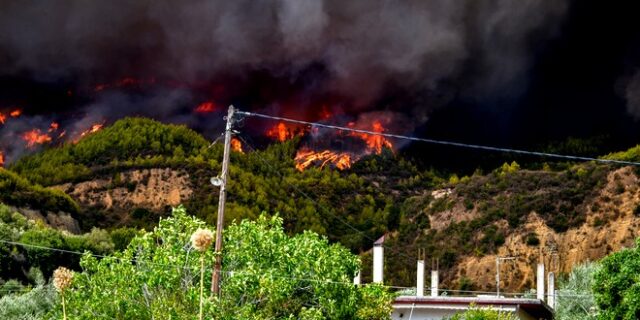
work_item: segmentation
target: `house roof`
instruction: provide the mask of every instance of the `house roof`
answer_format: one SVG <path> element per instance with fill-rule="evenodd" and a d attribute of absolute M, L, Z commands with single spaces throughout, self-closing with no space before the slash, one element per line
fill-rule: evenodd
<path fill-rule="evenodd" d="M 542 301 L 537 299 L 515 298 L 491 297 L 465 297 L 443 296 L 432 297 L 430 296 L 421 297 L 413 296 L 400 296 L 394 300 L 394 307 L 398 307 L 406 304 L 427 307 L 431 305 L 453 304 L 454 305 L 467 305 L 474 304 L 478 306 L 514 306 L 521 309 L 537 319 L 553 319 L 553 312 L 549 306 Z"/>

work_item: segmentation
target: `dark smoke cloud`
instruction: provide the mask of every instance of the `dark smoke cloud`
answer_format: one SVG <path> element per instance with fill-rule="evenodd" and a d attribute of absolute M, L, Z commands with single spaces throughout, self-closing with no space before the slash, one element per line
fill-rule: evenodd
<path fill-rule="evenodd" d="M 247 0 L 187 1 L 131 0 L 94 1 L 74 0 L 52 1 L 0 0 L 0 76 L 27 75 L 38 81 L 53 81 L 70 78 L 85 86 L 127 75 L 142 77 L 151 76 L 188 83 L 206 83 L 228 78 L 249 82 L 253 72 L 267 73 L 284 83 L 303 83 L 299 96 L 337 96 L 344 100 L 340 106 L 355 114 L 386 111 L 415 121 L 407 130 L 425 121 L 430 111 L 457 96 L 473 99 L 510 99 L 522 94 L 526 87 L 534 51 L 555 35 L 568 6 L 568 0 L 491 0 L 483 1 L 463 0 L 401 1 L 379 0 L 295 0 L 263 1 Z M 191 93 L 171 91 L 167 93 L 150 94 L 143 100 L 116 94 L 101 97 L 84 107 L 86 116 L 78 126 L 101 117 L 112 118 L 143 111 L 160 119 L 186 117 L 183 108 Z M 315 65 L 320 65 L 322 72 L 308 72 Z M 153 104 L 157 114 L 145 108 Z M 186 124 L 195 120 L 179 119 Z"/>
<path fill-rule="evenodd" d="M 640 120 L 640 71 L 637 71 L 631 78 L 620 81 L 626 82 L 624 90 L 622 93 L 626 101 L 627 112 L 635 118 L 635 120 Z"/>

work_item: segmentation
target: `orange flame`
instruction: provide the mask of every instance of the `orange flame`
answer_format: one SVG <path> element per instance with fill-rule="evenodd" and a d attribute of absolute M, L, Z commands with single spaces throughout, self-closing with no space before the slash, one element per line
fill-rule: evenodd
<path fill-rule="evenodd" d="M 267 136 L 271 138 L 275 139 L 281 142 L 283 142 L 292 138 L 295 136 L 295 127 L 288 127 L 284 122 L 280 122 L 266 132 Z M 304 133 L 300 132 L 299 134 L 301 135 Z"/>
<path fill-rule="evenodd" d="M 11 112 L 10 111 L 10 116 L 14 118 L 18 117 L 22 114 L 22 110 L 20 109 L 16 109 Z"/>
<path fill-rule="evenodd" d="M 0 152 L 0 167 L 4 166 L 5 161 L 3 152 L 1 150 Z"/>
<path fill-rule="evenodd" d="M 73 140 L 73 144 L 78 142 L 84 137 L 92 133 L 94 133 L 100 130 L 104 127 L 104 123 L 98 123 L 94 124 L 88 129 L 80 133 L 78 137 L 77 138 Z M 59 138 L 63 136 L 67 132 L 62 132 L 59 136 Z"/>
<path fill-rule="evenodd" d="M 27 143 L 27 147 L 32 147 L 36 145 L 37 144 L 43 144 L 52 140 L 52 138 L 48 135 L 46 133 L 42 133 L 39 129 L 34 129 L 32 130 L 27 132 L 22 135 L 22 139 L 26 141 Z"/>
<path fill-rule="evenodd" d="M 4 124 L 6 120 L 6 115 L 4 115 L 4 114 L 0 112 L 0 124 Z"/>
<path fill-rule="evenodd" d="M 351 168 L 351 156 L 347 153 L 338 153 L 327 150 L 321 152 L 317 152 L 307 149 L 302 149 L 297 152 L 295 159 L 296 164 L 295 165 L 297 170 L 302 171 L 312 165 L 316 165 L 322 168 L 330 163 L 340 170 Z"/>
<path fill-rule="evenodd" d="M 236 138 L 232 138 L 231 141 L 231 147 L 232 151 L 238 152 L 240 153 L 244 153 L 242 146 L 242 144 L 240 140 Z"/>
<path fill-rule="evenodd" d="M 384 137 L 380 135 L 375 135 L 371 134 L 354 132 L 352 135 L 357 136 L 361 138 L 365 141 L 367 145 L 368 151 L 373 153 L 380 154 L 383 148 L 393 148 L 392 143 Z M 372 131 L 378 133 L 382 133 L 386 130 L 379 121 L 374 121 Z M 352 123 L 349 123 L 350 126 L 353 126 Z"/>
<path fill-rule="evenodd" d="M 215 111 L 216 107 L 216 105 L 211 101 L 207 101 L 200 104 L 196 107 L 194 111 L 197 113 L 210 113 Z"/>
<path fill-rule="evenodd" d="M 55 122 L 52 122 L 49 127 L 48 132 L 52 132 L 57 130 L 59 128 L 59 124 Z"/>

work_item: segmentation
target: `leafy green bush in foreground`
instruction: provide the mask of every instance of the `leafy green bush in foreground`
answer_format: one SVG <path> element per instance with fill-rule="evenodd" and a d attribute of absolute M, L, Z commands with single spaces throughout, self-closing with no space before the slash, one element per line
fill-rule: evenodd
<path fill-rule="evenodd" d="M 204 307 L 206 319 L 386 319 L 390 316 L 392 296 L 379 285 L 357 287 L 350 282 L 359 268 L 359 259 L 345 248 L 337 244 L 330 245 L 327 240 L 309 231 L 292 237 L 286 236 L 279 217 L 268 218 L 263 215 L 255 222 L 245 221 L 229 226 L 225 231 L 225 243 L 223 259 L 223 278 L 220 297 L 206 299 Z M 88 255 L 82 258 L 83 273 L 76 273 L 72 287 L 66 294 L 68 318 L 77 319 L 192 319 L 198 313 L 199 295 L 200 254 L 191 248 L 189 238 L 196 229 L 207 228 L 204 222 L 187 215 L 183 208 L 175 209 L 172 217 L 161 221 L 155 230 L 133 239 L 125 251 L 100 260 Z M 210 279 L 214 253 L 210 249 L 205 254 L 205 279 Z M 47 316 L 52 319 L 61 318 L 61 306 L 58 306 Z"/>
<path fill-rule="evenodd" d="M 593 288 L 596 303 L 601 311 L 597 319 L 638 319 L 640 316 L 640 279 L 638 276 L 640 272 L 640 239 L 637 239 L 635 248 L 625 249 L 611 254 L 600 261 L 600 269 L 595 273 Z"/>

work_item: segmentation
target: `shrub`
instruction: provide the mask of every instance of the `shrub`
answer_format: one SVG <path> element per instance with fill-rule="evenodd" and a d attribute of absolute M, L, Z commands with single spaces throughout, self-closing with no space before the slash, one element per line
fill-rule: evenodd
<path fill-rule="evenodd" d="M 279 217 L 268 218 L 263 215 L 254 222 L 244 221 L 233 224 L 225 230 L 224 271 L 220 299 L 204 299 L 205 318 L 228 319 L 306 318 L 317 319 L 388 319 L 392 295 L 378 285 L 359 287 L 352 285 L 352 279 L 359 267 L 359 259 L 339 244 L 329 244 L 328 240 L 308 231 L 290 238 L 285 234 Z M 192 319 L 199 309 L 199 286 L 200 254 L 194 254 L 189 244 L 191 233 L 200 228 L 207 228 L 204 222 L 187 215 L 183 208 L 175 209 L 172 217 L 162 220 L 154 231 L 135 237 L 124 251 L 99 260 L 89 255 L 84 256 L 81 263 L 84 271 L 75 275 L 72 288 L 64 294 L 68 301 L 67 310 L 71 318 L 91 318 L 100 317 L 123 319 Z M 205 279 L 210 279 L 214 252 L 209 250 L 201 254 L 205 255 Z M 48 317 L 59 318 L 61 313 L 60 306 L 56 306 Z"/>
<path fill-rule="evenodd" d="M 536 233 L 529 233 L 526 237 L 525 243 L 529 246 L 538 246 L 540 243 L 540 241 Z"/>

